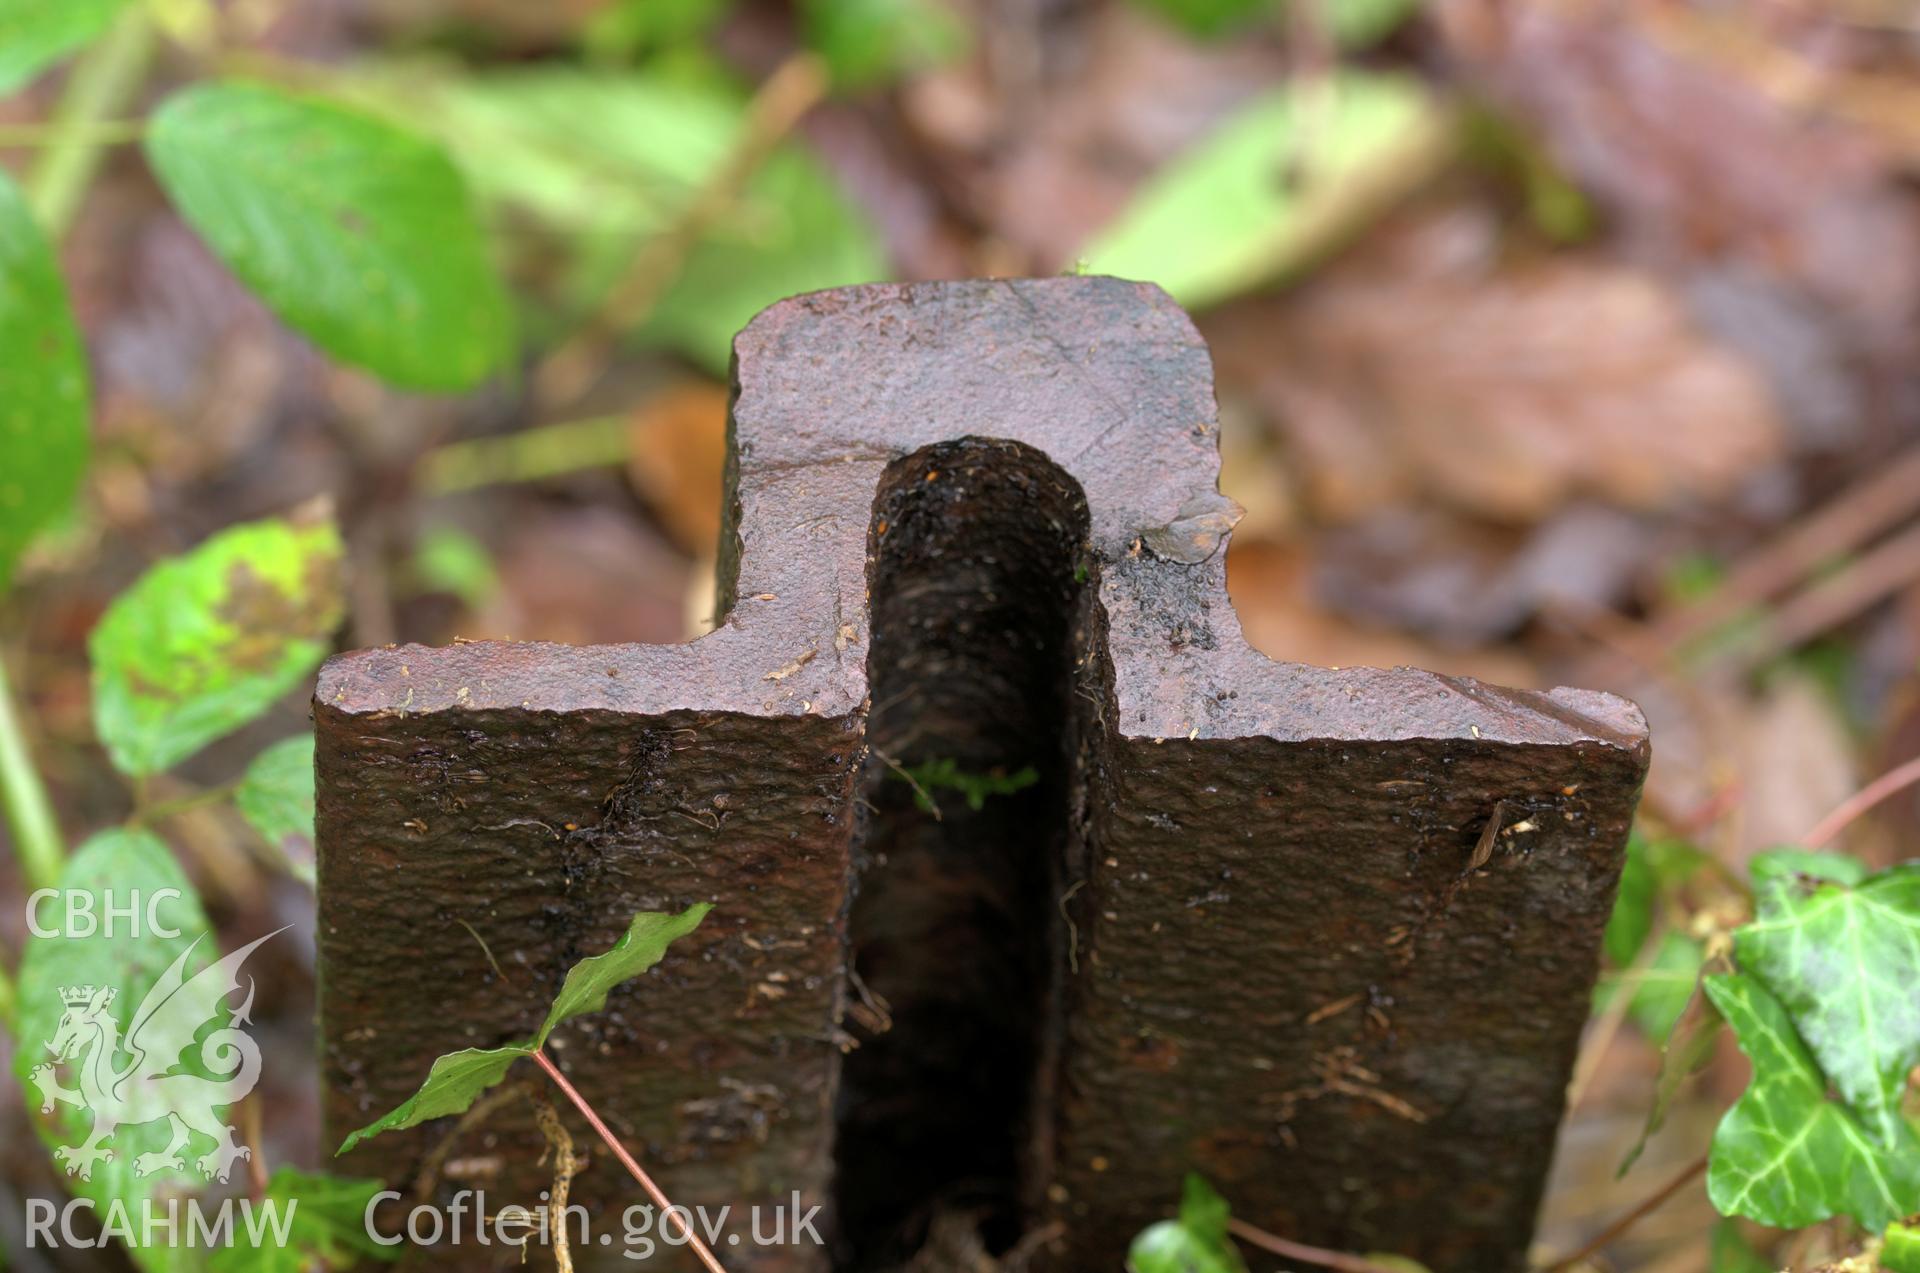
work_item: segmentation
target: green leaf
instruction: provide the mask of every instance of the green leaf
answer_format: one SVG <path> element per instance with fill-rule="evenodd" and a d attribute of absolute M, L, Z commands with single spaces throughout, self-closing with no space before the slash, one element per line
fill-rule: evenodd
<path fill-rule="evenodd" d="M 712 907 L 702 902 L 677 915 L 647 912 L 636 914 L 615 946 L 603 954 L 589 957 L 572 966 L 539 1031 L 531 1039 L 490 1049 L 468 1049 L 436 1058 L 422 1087 L 393 1111 L 347 1136 L 337 1153 L 345 1153 L 362 1141 L 386 1131 L 403 1129 L 431 1119 L 465 1112 L 479 1096 L 503 1079 L 514 1061 L 531 1056 L 544 1045 L 554 1029 L 574 1017 L 603 1009 L 608 991 L 658 963 L 672 942 L 694 930 Z"/>
<path fill-rule="evenodd" d="M 59 58 L 85 44 L 104 31 L 128 0 L 0 0 L 0 94 L 10 93 Z M 5 242 L 0 240 L 0 252 L 5 250 Z"/>
<path fill-rule="evenodd" d="M 1258 16 L 1277 12 L 1281 6 L 1274 0 L 1134 0 L 1139 6 L 1153 11 L 1192 35 L 1204 38 L 1216 37 L 1247 24 Z"/>
<path fill-rule="evenodd" d="M 835 86 L 852 91 L 873 87 L 949 62 L 966 52 L 969 32 L 957 13 L 937 0 L 808 0 L 803 11 L 806 42 L 826 60 Z"/>
<path fill-rule="evenodd" d="M 1722 1218 L 1714 1227 L 1710 1241 L 1710 1273 L 1776 1273 L 1775 1266 L 1755 1251 L 1742 1234 L 1738 1222 L 1730 1218 Z"/>
<path fill-rule="evenodd" d="M 215 536 L 183 556 L 159 562 L 112 602 L 88 640 L 93 669 L 93 714 L 96 732 L 118 769 L 135 776 L 161 772 L 266 711 L 314 669 L 342 615 L 341 542 L 329 517 L 301 514 L 294 520 L 271 519 L 234 527 Z"/>
<path fill-rule="evenodd" d="M 1228 1233 L 1229 1206 L 1200 1174 L 1189 1172 L 1185 1178 L 1178 1219 L 1154 1224 L 1136 1236 L 1129 1249 L 1126 1264 L 1130 1273 L 1246 1273 L 1246 1266 Z"/>
<path fill-rule="evenodd" d="M 61 1100 L 47 1113 L 40 1083 L 54 1060 L 48 1045 L 57 1037 L 66 1008 L 64 987 L 114 987 L 110 1012 L 123 1027 L 178 955 L 193 946 L 192 971 L 216 958 L 206 917 L 192 887 L 163 843 L 149 832 L 117 830 L 94 836 L 66 861 L 54 898 L 43 900 L 34 911 L 37 924 L 61 935 L 30 937 L 22 951 L 13 1067 L 40 1139 L 52 1150 L 83 1145 L 95 1121 L 87 1108 Z M 68 1175 L 61 1177 L 77 1196 L 91 1200 L 102 1215 L 116 1201 L 138 1217 L 141 1201 L 164 1191 L 194 1193 L 204 1184 L 199 1173 L 165 1167 L 142 1177 L 134 1172 L 138 1155 L 162 1151 L 170 1138 L 168 1124 L 161 1120 L 140 1124 L 121 1123 L 106 1146 L 114 1156 L 91 1165 L 88 1176 Z M 139 1247 L 139 1226 L 134 1224 L 132 1252 L 138 1265 L 151 1273 L 187 1273 L 198 1255 L 167 1245 Z M 141 913 L 138 930 L 129 935 L 124 915 L 112 935 L 99 930 L 110 901 L 123 906 L 137 899 Z M 85 1087 L 76 1070 L 91 1054 L 86 1051 L 50 1072 L 64 1087 L 77 1092 Z M 84 922 L 66 923 L 68 898 L 82 902 L 97 926 L 87 934 Z"/>
<path fill-rule="evenodd" d="M 1740 1215 L 1777 1228 L 1800 1228 L 1843 1213 L 1877 1229 L 1920 1207 L 1920 1139 L 1901 1121 L 1887 1138 L 1876 1138 L 1848 1105 L 1828 1097 L 1827 1079 L 1797 1032 L 1787 1011 L 1756 977 L 1744 972 L 1711 976 L 1704 981 L 1707 994 L 1734 1030 L 1754 1069 L 1748 1089 L 1723 1118 L 1714 1136 L 1708 1175 L 1709 1198 L 1723 1215 Z"/>
<path fill-rule="evenodd" d="M 1253 100 L 1208 137 L 1151 177 L 1126 210 L 1082 252 L 1086 272 L 1156 282 L 1185 306 L 1203 306 L 1242 292 L 1302 264 L 1307 251 L 1323 236 L 1328 194 L 1389 175 L 1397 180 L 1420 167 L 1419 155 L 1434 150 L 1440 111 L 1429 91 L 1415 78 L 1349 70 L 1332 75 L 1319 92 L 1288 86 Z"/>
<path fill-rule="evenodd" d="M 1638 1138 L 1617 1169 L 1617 1175 L 1624 1176 L 1639 1158 L 1649 1140 L 1660 1130 L 1682 1086 L 1711 1060 L 1725 1020 L 1697 984 L 1662 1044 L 1659 1067 L 1647 1119 Z"/>
<path fill-rule="evenodd" d="M 291 872 L 311 886 L 315 880 L 313 859 L 315 803 L 314 740 L 310 732 L 285 739 L 266 748 L 250 763 L 234 795 L 235 804 L 245 819 L 286 862 Z"/>
<path fill-rule="evenodd" d="M 1636 833 L 1629 838 L 1615 902 L 1603 936 L 1603 946 L 1608 959 L 1620 969 L 1631 964 L 1651 932 L 1654 919 L 1654 907 L 1659 891 L 1659 880 L 1650 858 L 1647 843 Z"/>
<path fill-rule="evenodd" d="M 1920 1063 L 1920 884 L 1920 863 L 1892 868 L 1850 888 L 1801 873 L 1790 882 L 1756 887 L 1758 919 L 1735 932 L 1735 957 L 1740 969 L 1758 978 L 1786 1010 L 1822 1072 L 1880 1146 L 1890 1146 L 1905 1128 L 1900 1108 L 1909 1073 Z"/>
<path fill-rule="evenodd" d="M 414 551 L 412 564 L 415 581 L 426 591 L 450 593 L 470 608 L 478 609 L 499 591 L 500 581 L 492 559 L 483 543 L 463 531 L 444 526 L 430 529 L 423 534 Z"/>
<path fill-rule="evenodd" d="M 208 1264 L 213 1273 L 317 1273 L 321 1270 L 348 1270 L 364 1259 L 397 1261 L 404 1247 L 378 1244 L 366 1230 L 365 1212 L 372 1199 L 386 1188 L 378 1179 L 347 1179 L 281 1167 L 269 1178 L 263 1202 L 252 1204 L 256 1213 L 273 1207 L 282 1227 L 276 1230 L 264 1224 L 250 1227 L 236 1217 L 230 1245 L 214 1251 Z"/>
<path fill-rule="evenodd" d="M 1879 1256 L 1879 1263 L 1884 1273 L 1920 1273 L 1920 1218 L 1913 1223 L 1895 1223 L 1887 1228 Z"/>
<path fill-rule="evenodd" d="M 1920 1215 L 1908 1215 L 1904 1222 L 1887 1225 L 1887 1232 L 1880 1242 L 1880 1265 L 1885 1273 L 1920 1273 Z"/>
<path fill-rule="evenodd" d="M 1345 50 L 1363 49 L 1377 43 L 1395 31 L 1419 10 L 1421 0 L 1310 0 L 1320 4 L 1322 20 L 1336 45 Z"/>
<path fill-rule="evenodd" d="M 1785 847 L 1765 851 L 1755 855 L 1748 865 L 1757 904 L 1763 915 L 1776 913 L 1810 882 L 1827 881 L 1852 886 L 1860 884 L 1869 875 L 1865 864 L 1849 855 Z"/>
<path fill-rule="evenodd" d="M 422 1086 L 393 1111 L 347 1136 L 336 1153 L 346 1153 L 362 1141 L 386 1131 L 404 1129 L 429 1120 L 465 1112 L 484 1093 L 502 1080 L 514 1062 L 532 1055 L 535 1049 L 531 1041 L 489 1049 L 468 1049 L 436 1057 Z"/>
<path fill-rule="evenodd" d="M 563 305 L 570 311 L 592 311 L 628 270 L 640 243 L 666 228 L 735 150 L 746 121 L 746 96 L 730 86 L 686 83 L 659 75 L 543 68 L 440 80 L 405 66 L 369 75 L 358 87 L 367 98 L 420 119 L 446 142 L 482 199 L 533 218 L 568 237 L 572 255 Z M 711 222 L 634 338 L 678 350 L 720 375 L 727 371 L 733 335 L 763 307 L 789 295 L 888 277 L 888 265 L 878 231 L 810 152 L 791 144 L 770 154 L 726 213 Z"/>
<path fill-rule="evenodd" d="M 89 393 L 87 372 L 81 342 L 52 250 L 14 184 L 0 170 L 0 351 L 0 443 L 0 596 L 6 592 L 15 565 L 34 535 L 68 509 L 85 468 L 88 450 Z M 0 0 L 0 40 L 4 40 L 8 13 L 19 7 Z"/>
<path fill-rule="evenodd" d="M 657 964 L 673 942 L 695 930 L 711 909 L 710 904 L 700 903 L 677 915 L 650 912 L 635 914 L 626 932 L 608 952 L 583 959 L 569 971 L 545 1021 L 531 1045 L 536 1048 L 543 1045 L 554 1029 L 569 1019 L 604 1009 L 608 991 Z"/>
<path fill-rule="evenodd" d="M 234 272 L 283 319 L 333 355 L 404 387 L 457 391 L 476 384 L 501 367 L 513 349 L 510 312 L 460 174 L 439 146 L 389 122 L 322 99 L 296 96 L 261 85 L 232 81 L 201 84 L 171 97 L 154 116 L 145 147 L 155 171 L 184 216 Z"/>

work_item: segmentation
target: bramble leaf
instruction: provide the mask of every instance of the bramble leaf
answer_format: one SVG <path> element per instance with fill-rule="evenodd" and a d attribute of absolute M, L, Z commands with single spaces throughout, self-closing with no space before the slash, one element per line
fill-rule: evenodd
<path fill-rule="evenodd" d="M 677 915 L 649 912 L 637 913 L 616 945 L 601 955 L 589 957 L 572 966 L 539 1031 L 527 1040 L 489 1049 L 467 1049 L 437 1057 L 420 1089 L 394 1110 L 348 1136 L 336 1152 L 342 1154 L 374 1135 L 465 1111 L 486 1091 L 503 1079 L 514 1062 L 533 1055 L 560 1024 L 577 1016 L 603 1009 L 608 991 L 658 963 L 672 942 L 694 930 L 712 907 L 702 902 Z"/>
<path fill-rule="evenodd" d="M 237 809 L 258 834 L 277 852 L 292 873 L 310 885 L 314 882 L 315 795 L 314 738 L 309 732 L 272 744 L 252 760 L 233 796 Z"/>
<path fill-rule="evenodd" d="M 269 1178 L 263 1203 L 242 1203 L 257 1212 L 271 1205 L 282 1227 L 276 1230 L 263 1223 L 254 1226 L 235 1220 L 230 1245 L 214 1251 L 209 1260 L 210 1273 L 316 1273 L 354 1268 L 363 1259 L 396 1261 L 405 1248 L 374 1242 L 366 1227 L 366 1208 L 386 1186 L 377 1179 L 347 1179 L 281 1167 Z"/>
<path fill-rule="evenodd" d="M 1704 983 L 1709 997 L 1734 1030 L 1754 1069 L 1749 1088 L 1723 1118 L 1714 1136 L 1708 1179 L 1709 1198 L 1723 1215 L 1741 1215 L 1778 1228 L 1800 1228 L 1842 1213 L 1878 1229 L 1920 1206 L 1920 1138 L 1901 1121 L 1885 1139 L 1875 1137 L 1851 1107 L 1828 1096 L 1827 1079 L 1799 1035 L 1787 1011 L 1754 974 L 1743 972 L 1709 976 Z"/>
<path fill-rule="evenodd" d="M 184 216 L 228 266 L 282 318 L 328 352 L 406 388 L 455 391 L 473 386 L 501 367 L 512 350 L 511 313 L 462 178 L 440 146 L 379 118 L 330 102 L 244 81 L 204 83 L 172 96 L 154 116 L 145 146 L 154 170 Z"/>
<path fill-rule="evenodd" d="M 81 342 L 52 250 L 14 184 L 0 170 L 0 351 L 0 444 L 0 595 L 6 592 L 15 564 L 35 534 L 68 509 L 86 466 L 89 434 L 88 378 Z M 3 65 L 9 16 L 21 7 L 0 0 L 0 61 Z"/>
<path fill-rule="evenodd" d="M 53 62 L 101 34 L 127 4 L 127 0 L 0 0 L 0 93 L 8 93 L 28 81 Z"/>
<path fill-rule="evenodd" d="M 229 528 L 184 555 L 159 562 L 112 602 L 89 638 L 95 730 L 116 767 L 133 776 L 160 773 L 264 712 L 317 666 L 342 615 L 341 542 L 330 517 L 309 511 L 286 520 L 270 519 Z"/>

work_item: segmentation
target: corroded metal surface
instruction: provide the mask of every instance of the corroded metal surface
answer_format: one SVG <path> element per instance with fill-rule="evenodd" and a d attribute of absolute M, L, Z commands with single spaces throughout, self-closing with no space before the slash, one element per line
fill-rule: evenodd
<path fill-rule="evenodd" d="M 940 960 L 910 957 L 912 942 L 937 942 L 950 967 L 969 922 L 1030 949 L 1003 967 L 1051 969 L 1023 1003 L 1031 1084 L 978 1117 L 1014 1127 L 1020 1153 L 951 1154 L 1019 1177 L 987 1193 L 1025 1199 L 1019 1222 L 1059 1224 L 1053 1257 L 1063 1268 L 1116 1268 L 1130 1233 L 1165 1210 L 1188 1167 L 1207 1172 L 1247 1218 L 1308 1242 L 1410 1253 L 1441 1273 L 1517 1268 L 1530 1230 L 1647 746 L 1638 710 L 1605 694 L 1503 690 L 1408 669 L 1333 671 L 1273 662 L 1246 645 L 1224 590 L 1225 534 L 1208 355 L 1186 316 L 1154 289 L 1105 279 L 846 288 L 774 305 L 739 335 L 719 629 L 683 647 L 490 644 L 366 651 L 331 661 L 317 690 L 322 986 L 330 1133 L 360 1125 L 407 1095 L 439 1051 L 506 1041 L 531 1027 L 570 962 L 607 944 L 627 912 L 712 900 L 717 910 L 696 936 L 562 1040 L 561 1061 L 686 1203 L 828 1199 L 842 1047 L 858 1037 L 909 1087 L 1019 1033 L 965 1029 L 985 1005 L 923 994 Z M 1039 769 L 1021 804 L 924 822 L 889 773 L 936 760 Z M 532 1141 L 510 1121 L 498 1142 L 460 1151 L 518 1201 L 541 1187 Z M 854 957 L 897 972 L 902 1034 L 858 1008 L 845 971 Z M 404 1179 L 442 1127 L 371 1142 L 350 1165 Z M 893 1144 L 842 1100 L 848 1154 L 943 1155 L 942 1143 Z M 723 1253 L 733 1268 L 824 1268 L 826 1252 L 747 1246 Z M 575 1195 L 603 1207 L 634 1192 L 599 1163 Z M 1469 859 L 1495 811 L 1506 829 L 1480 868 Z M 1022 657 L 1060 689 L 1040 711 Z M 847 927 L 853 892 L 892 902 Z M 1021 496 L 1005 475 L 1082 499 Z M 840 1258 L 867 1261 L 879 1247 L 854 1234 Z M 868 704 L 870 640 L 879 685 L 895 700 Z M 941 678 L 988 685 L 971 698 Z"/>

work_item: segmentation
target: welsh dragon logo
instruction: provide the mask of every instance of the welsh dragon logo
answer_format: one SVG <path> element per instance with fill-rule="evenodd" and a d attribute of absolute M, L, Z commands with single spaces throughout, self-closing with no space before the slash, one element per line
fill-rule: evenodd
<path fill-rule="evenodd" d="M 255 984 L 248 977 L 244 1002 L 232 1010 L 230 1020 L 199 1039 L 197 1058 L 209 1077 L 181 1070 L 183 1059 L 204 1028 L 221 1020 L 229 996 L 242 988 L 237 974 L 246 957 L 277 933 L 269 933 L 189 977 L 185 969 L 199 938 L 180 954 L 144 997 L 123 1034 L 111 1010 L 118 992 L 112 987 L 81 986 L 61 988 L 65 1011 L 48 1046 L 56 1062 L 38 1065 L 29 1076 L 42 1095 L 41 1113 L 51 1113 L 59 1102 L 92 1112 L 94 1126 L 82 1144 L 56 1148 L 55 1155 L 68 1174 L 90 1181 L 96 1162 L 111 1161 L 115 1152 L 104 1143 L 121 1127 L 168 1120 L 171 1134 L 164 1150 L 137 1155 L 132 1165 L 136 1176 L 187 1168 L 182 1156 L 195 1134 L 213 1139 L 213 1149 L 195 1158 L 195 1167 L 205 1177 L 226 1182 L 235 1162 L 252 1156 L 223 1118 L 226 1108 L 250 1093 L 260 1077 L 261 1055 L 257 1044 L 238 1027 L 249 1024 Z M 55 1070 L 60 1063 L 71 1063 L 78 1088 L 63 1087 Z"/>

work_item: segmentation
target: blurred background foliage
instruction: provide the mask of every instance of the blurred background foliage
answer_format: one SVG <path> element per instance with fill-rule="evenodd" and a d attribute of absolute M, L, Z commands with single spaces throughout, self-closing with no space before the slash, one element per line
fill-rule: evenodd
<path fill-rule="evenodd" d="M 1729 1040 L 1712 1040 L 1629 1177 L 1613 1170 L 1640 1140 L 1667 1033 L 1688 1013 L 1697 962 L 1730 921 L 1727 882 L 1920 743 L 1920 16 L 1908 0 L 568 0 L 4 0 L 0 12 L 0 158 L 55 241 L 93 375 L 92 461 L 77 508 L 24 554 L 0 627 L 63 824 L 76 833 L 117 823 L 131 803 L 92 734 L 85 640 L 112 598 L 155 561 L 228 526 L 331 494 L 346 538 L 348 645 L 498 636 L 578 642 L 683 640 L 710 625 L 730 336 L 762 305 L 796 292 L 862 281 L 1095 271 L 1158 281 L 1194 311 L 1218 367 L 1226 491 L 1246 506 L 1228 575 L 1249 638 L 1273 656 L 1338 665 L 1411 663 L 1517 685 L 1578 683 L 1633 695 L 1653 720 L 1657 753 L 1626 895 L 1540 1242 L 1570 1251 L 1700 1151 L 1746 1074 Z M 345 101 L 444 147 L 477 202 L 518 333 L 482 386 L 460 394 L 405 393 L 320 354 L 242 286 L 167 200 L 139 145 L 154 105 L 183 85 L 230 74 Z M 306 720 L 301 693 L 156 781 L 171 834 L 217 925 L 250 932 L 313 919 L 301 881 L 249 851 L 239 812 L 192 800 Z M 1716 1224 L 1696 1189 L 1611 1244 L 1605 1267 L 1657 1271 L 1816 1265 L 1850 1240 L 1823 1226 L 1789 1237 Z M 316 1162 L 307 942 L 260 976 L 272 1161 Z M 1920 803 L 1905 795 L 1849 833 L 1849 847 L 1877 867 L 1920 841 Z M 12 1196 L 54 1190 L 38 1155 L 0 1154 Z M 34 481 L 71 480 L 78 456 L 35 453 Z M 0 906 L 0 946 L 20 950 L 20 907 Z M 10 1097 L 0 1141 L 28 1143 Z"/>

